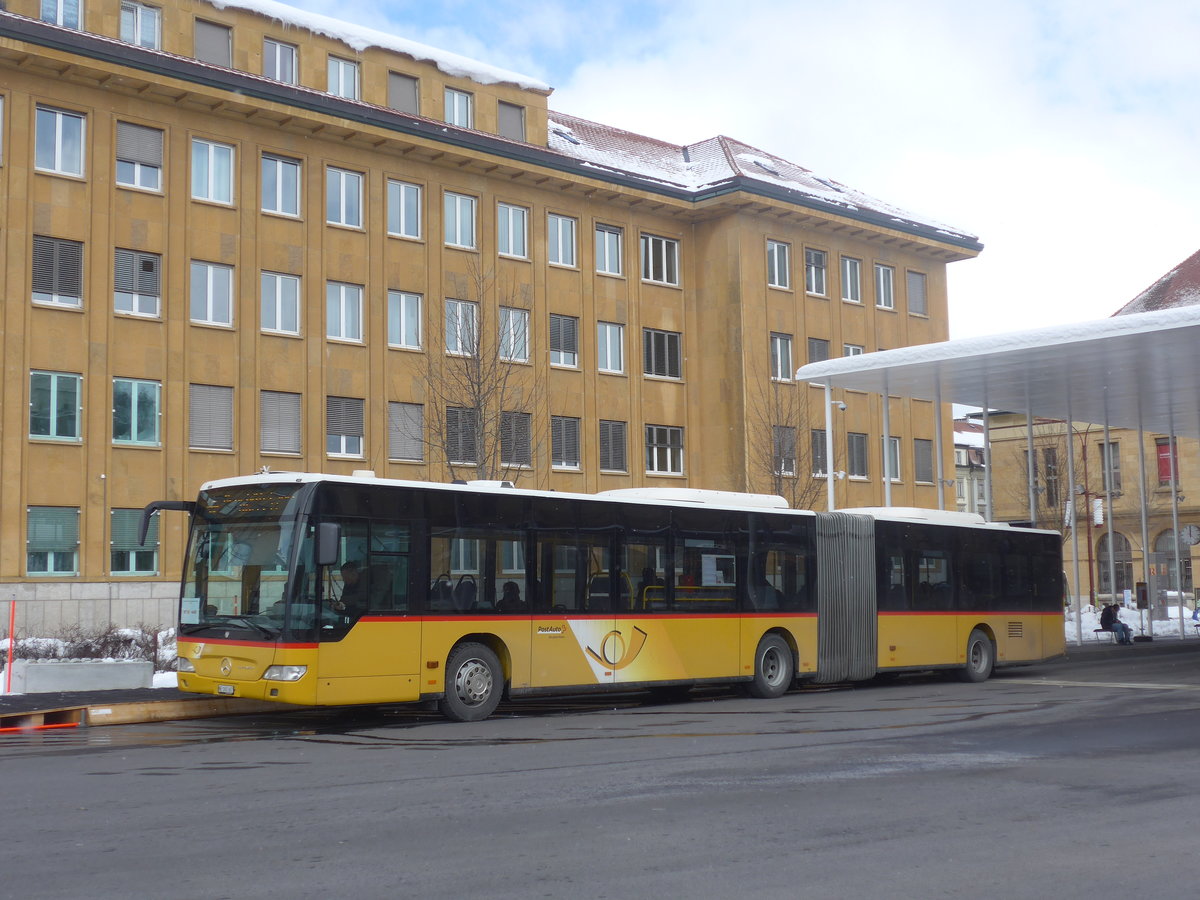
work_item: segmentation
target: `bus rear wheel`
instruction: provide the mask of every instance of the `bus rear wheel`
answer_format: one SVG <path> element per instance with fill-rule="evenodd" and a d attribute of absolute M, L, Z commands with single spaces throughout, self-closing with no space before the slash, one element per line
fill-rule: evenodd
<path fill-rule="evenodd" d="M 446 664 L 446 680 L 444 694 L 438 705 L 441 713 L 452 721 L 463 722 L 481 721 L 491 715 L 499 704 L 503 687 L 503 673 L 497 656 L 489 647 L 478 643 L 464 643 L 456 646 L 448 656 Z"/>
<path fill-rule="evenodd" d="M 971 683 L 977 683 L 985 681 L 989 678 L 993 670 L 995 653 L 992 643 L 986 634 L 977 628 L 970 633 L 966 648 L 966 664 L 958 673 L 960 680 Z"/>
<path fill-rule="evenodd" d="M 754 676 L 748 687 L 749 694 L 754 697 L 768 699 L 776 698 L 784 694 L 790 686 L 794 673 L 794 662 L 790 647 L 782 638 L 774 634 L 768 634 L 761 639 L 755 652 L 754 665 Z"/>

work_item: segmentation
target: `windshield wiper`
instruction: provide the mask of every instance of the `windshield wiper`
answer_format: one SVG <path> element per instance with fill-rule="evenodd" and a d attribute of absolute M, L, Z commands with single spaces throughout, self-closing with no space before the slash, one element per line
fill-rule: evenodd
<path fill-rule="evenodd" d="M 266 638 L 271 639 L 275 638 L 275 633 L 267 627 L 253 621 L 247 617 L 238 615 L 240 616 L 229 616 L 225 617 L 225 623 L 234 622 L 240 623 L 258 632 Z M 209 623 L 215 626 L 218 626 L 223 623 Z"/>

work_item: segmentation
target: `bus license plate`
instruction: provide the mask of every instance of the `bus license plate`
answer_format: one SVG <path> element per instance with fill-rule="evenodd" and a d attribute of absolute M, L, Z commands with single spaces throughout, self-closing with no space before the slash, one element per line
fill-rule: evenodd
<path fill-rule="evenodd" d="M 235 688 L 233 685 L 223 684 L 219 684 L 217 689 L 218 694 L 225 695 L 235 695 Z"/>

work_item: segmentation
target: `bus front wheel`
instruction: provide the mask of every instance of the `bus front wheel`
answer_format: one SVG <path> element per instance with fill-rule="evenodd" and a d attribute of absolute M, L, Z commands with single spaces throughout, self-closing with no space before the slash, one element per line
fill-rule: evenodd
<path fill-rule="evenodd" d="M 480 721 L 492 714 L 498 705 L 503 688 L 503 673 L 496 653 L 481 643 L 464 643 L 455 647 L 448 656 L 446 664 L 446 679 L 444 695 L 439 702 L 439 711 L 450 720 L 461 722 Z"/>
<path fill-rule="evenodd" d="M 964 668 L 959 671 L 959 678 L 963 681 L 973 683 L 986 681 L 991 675 L 994 664 L 994 648 L 988 636 L 982 630 L 976 629 L 970 633 L 966 648 L 966 662 Z"/>
<path fill-rule="evenodd" d="M 782 638 L 774 634 L 768 634 L 761 639 L 755 653 L 754 676 L 748 687 L 751 696 L 767 699 L 775 698 L 784 694 L 790 686 L 794 672 L 794 662 L 790 647 Z"/>

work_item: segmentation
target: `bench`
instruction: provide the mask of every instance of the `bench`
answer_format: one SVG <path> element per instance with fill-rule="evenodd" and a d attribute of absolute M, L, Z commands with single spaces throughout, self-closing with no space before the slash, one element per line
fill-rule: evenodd
<path fill-rule="evenodd" d="M 1116 643 L 1116 632 L 1111 630 L 1106 630 L 1101 628 L 1097 628 L 1092 631 L 1097 641 L 1102 640 L 1101 635 L 1107 636 L 1110 643 Z M 1198 623 L 1198 627 L 1200 627 L 1200 623 Z"/>

